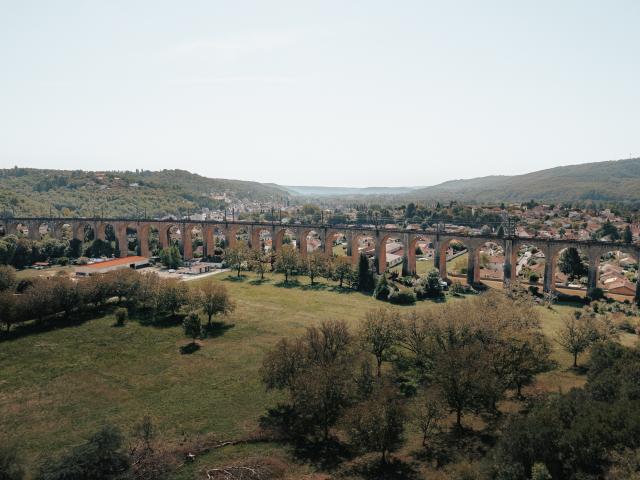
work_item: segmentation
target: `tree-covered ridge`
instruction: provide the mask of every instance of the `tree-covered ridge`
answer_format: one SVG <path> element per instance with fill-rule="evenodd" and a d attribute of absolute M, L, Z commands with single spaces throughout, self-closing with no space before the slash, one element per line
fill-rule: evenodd
<path fill-rule="evenodd" d="M 105 172 L 54 170 L 24 168 L 0 169 L 0 210 L 5 214 L 20 216 L 42 215 L 83 216 L 101 215 L 110 216 L 132 216 L 145 214 L 149 217 L 184 214 L 188 211 L 200 211 L 202 207 L 219 208 L 225 204 L 219 197 L 224 194 L 231 199 L 254 201 L 281 199 L 286 193 L 274 186 L 269 186 L 254 182 L 208 178 L 182 170 Z"/>
<path fill-rule="evenodd" d="M 451 200 L 486 202 L 523 202 L 532 199 L 545 202 L 619 202 L 640 203 L 640 158 L 564 166 L 513 176 L 490 176 L 464 180 L 452 180 L 441 184 L 412 191 L 407 197 L 423 199 Z"/>

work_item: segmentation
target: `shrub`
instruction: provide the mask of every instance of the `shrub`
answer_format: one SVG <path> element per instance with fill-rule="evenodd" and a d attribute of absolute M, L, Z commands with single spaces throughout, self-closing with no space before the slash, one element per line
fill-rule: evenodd
<path fill-rule="evenodd" d="M 69 263 L 69 258 L 65 256 L 58 258 L 57 263 L 61 266 L 67 266 Z"/>
<path fill-rule="evenodd" d="M 119 326 L 123 326 L 128 316 L 128 312 L 127 308 L 123 307 L 120 307 L 115 310 L 114 314 L 116 319 L 116 324 Z"/>
<path fill-rule="evenodd" d="M 410 305 L 415 304 L 416 298 L 415 294 L 413 292 L 403 291 L 394 291 L 389 294 L 388 299 L 391 303 L 401 305 Z"/>
<path fill-rule="evenodd" d="M 464 287 L 460 282 L 456 281 L 457 282 L 453 282 L 451 286 L 451 290 L 452 294 L 456 295 L 460 295 L 465 293 L 465 291 L 466 291 Z"/>
<path fill-rule="evenodd" d="M 441 280 L 437 270 L 432 270 L 427 276 L 427 277 L 420 280 L 414 290 L 418 299 L 433 298 L 438 298 L 443 296 L 443 289 L 441 285 Z"/>

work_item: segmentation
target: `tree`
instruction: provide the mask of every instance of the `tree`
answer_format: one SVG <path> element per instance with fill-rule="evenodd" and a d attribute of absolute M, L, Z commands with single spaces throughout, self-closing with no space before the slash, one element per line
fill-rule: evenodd
<path fill-rule="evenodd" d="M 404 441 L 403 434 L 407 415 L 402 404 L 393 390 L 386 385 L 378 388 L 371 396 L 348 411 L 345 421 L 350 440 L 360 450 L 380 453 L 382 463 L 386 465 L 388 454 L 398 449 Z"/>
<path fill-rule="evenodd" d="M 543 332 L 524 330 L 499 332 L 502 338 L 497 343 L 494 352 L 494 364 L 506 385 L 516 389 L 517 396 L 521 397 L 522 387 L 533 382 L 537 374 L 547 370 L 550 366 L 550 358 L 551 348 Z"/>
<path fill-rule="evenodd" d="M 359 258 L 358 267 L 358 290 L 365 292 L 372 292 L 374 285 L 374 280 L 373 273 L 371 270 L 367 256 L 363 253 L 361 253 Z"/>
<path fill-rule="evenodd" d="M 493 397 L 492 389 L 494 377 L 490 367 L 490 359 L 487 353 L 478 342 L 459 342 L 453 338 L 440 337 L 437 341 L 438 345 L 435 356 L 433 377 L 435 382 L 440 388 L 444 399 L 450 408 L 456 415 L 456 428 L 462 429 L 461 416 L 466 412 L 477 412 L 487 407 L 487 397 Z"/>
<path fill-rule="evenodd" d="M 562 252 L 558 264 L 560 271 L 572 278 L 578 278 L 583 276 L 587 273 L 587 269 L 577 249 L 573 247 L 569 247 Z"/>
<path fill-rule="evenodd" d="M 597 237 L 600 238 L 607 236 L 609 236 L 611 240 L 616 240 L 620 239 L 620 234 L 617 228 L 609 220 L 608 219 L 596 233 Z"/>
<path fill-rule="evenodd" d="M 385 273 L 384 273 L 378 277 L 373 293 L 374 297 L 379 300 L 388 300 L 389 296 L 392 291 L 392 289 L 389 284 Z"/>
<path fill-rule="evenodd" d="M 225 262 L 232 268 L 237 271 L 237 277 L 240 277 L 240 273 L 244 265 L 247 261 L 249 257 L 249 251 L 248 247 L 245 242 L 238 241 L 235 246 L 226 248 L 224 254 Z"/>
<path fill-rule="evenodd" d="M 307 256 L 303 258 L 301 262 L 302 266 L 302 270 L 309 276 L 311 285 L 315 284 L 314 283 L 314 279 L 318 276 L 323 275 L 327 269 L 327 260 L 325 256 L 320 251 L 316 250 L 315 251 L 308 253 Z"/>
<path fill-rule="evenodd" d="M 439 430 L 439 423 L 445 416 L 445 407 L 440 398 L 432 396 L 424 395 L 416 399 L 412 412 L 412 419 L 422 434 L 422 446 L 427 447 L 429 443 L 429 439 Z"/>
<path fill-rule="evenodd" d="M 87 479 L 98 480 L 124 480 L 130 468 L 129 457 L 122 447 L 123 438 L 119 430 L 111 426 L 105 426 L 90 438 L 86 443 L 74 448 L 71 452 L 56 461 L 45 462 L 36 478 L 38 480 L 83 480 Z"/>
<path fill-rule="evenodd" d="M 267 270 L 267 266 L 270 260 L 270 256 L 261 249 L 257 250 L 253 250 L 251 253 L 249 263 L 251 269 L 258 274 L 261 280 L 264 279 L 264 274 Z"/>
<path fill-rule="evenodd" d="M 590 347 L 597 337 L 597 332 L 590 316 L 585 316 L 584 318 L 572 315 L 565 317 L 563 325 L 558 334 L 556 340 L 567 352 L 573 355 L 573 367 L 577 369 L 578 363 L 578 356 Z"/>
<path fill-rule="evenodd" d="M 171 278 L 167 279 L 164 279 L 160 285 L 160 305 L 164 311 L 168 311 L 174 317 L 180 308 L 188 302 L 188 289 L 186 285 L 177 279 Z"/>
<path fill-rule="evenodd" d="M 201 334 L 201 324 L 200 319 L 198 314 L 194 312 L 191 312 L 184 318 L 183 323 L 183 327 L 185 335 L 193 340 L 190 345 L 196 345 L 196 340 Z"/>
<path fill-rule="evenodd" d="M 164 248 L 160 253 L 160 260 L 163 265 L 167 268 L 172 269 L 176 269 L 182 266 L 182 258 L 179 249 L 177 245 L 174 244 L 169 247 Z"/>
<path fill-rule="evenodd" d="M 624 230 L 623 235 L 623 241 L 628 244 L 632 243 L 633 241 L 633 235 L 631 229 L 629 225 L 627 225 Z"/>
<path fill-rule="evenodd" d="M 366 313 L 365 318 L 360 330 L 360 338 L 365 350 L 373 354 L 376 360 L 377 370 L 377 377 L 381 378 L 381 365 L 386 355 L 389 351 L 396 343 L 400 335 L 400 323 L 398 314 L 391 310 L 386 308 L 380 308 L 375 310 L 371 310 Z"/>
<path fill-rule="evenodd" d="M 114 252 L 111 243 L 105 240 L 98 239 L 94 239 L 91 244 L 87 247 L 85 251 L 85 255 L 89 257 L 111 257 Z"/>
<path fill-rule="evenodd" d="M 339 287 L 342 288 L 343 286 L 343 281 L 349 277 L 353 270 L 350 259 L 351 258 L 344 256 L 334 258 L 334 273 L 339 282 Z"/>
<path fill-rule="evenodd" d="M 70 239 L 69 245 L 67 249 L 66 256 L 73 258 L 79 258 L 82 254 L 82 240 L 80 240 L 75 238 L 71 240 Z"/>
<path fill-rule="evenodd" d="M 15 270 L 13 267 L 6 265 L 0 265 L 0 292 L 11 289 L 15 286 L 16 282 L 16 275 Z"/>
<path fill-rule="evenodd" d="M 222 315 L 230 313 L 235 309 L 235 305 L 230 298 L 227 289 L 223 284 L 214 281 L 210 281 L 201 285 L 199 290 L 200 294 L 199 300 L 200 300 L 202 309 L 208 318 L 208 328 L 210 328 L 213 315 Z"/>
<path fill-rule="evenodd" d="M 283 245 L 281 249 L 277 253 L 274 267 L 275 271 L 285 275 L 285 283 L 289 282 L 289 276 L 295 273 L 299 263 L 299 257 L 298 253 L 294 247 L 290 245 Z"/>
<path fill-rule="evenodd" d="M 308 437 L 320 433 L 323 440 L 328 440 L 331 427 L 336 423 L 346 408 L 351 404 L 355 394 L 354 373 L 354 353 L 352 347 L 352 338 L 344 321 L 323 322 L 319 327 L 309 327 L 304 335 L 296 339 L 283 339 L 265 356 L 261 370 L 262 380 L 268 390 L 274 389 L 287 391 L 290 402 L 286 407 L 291 431 L 297 435 Z"/>

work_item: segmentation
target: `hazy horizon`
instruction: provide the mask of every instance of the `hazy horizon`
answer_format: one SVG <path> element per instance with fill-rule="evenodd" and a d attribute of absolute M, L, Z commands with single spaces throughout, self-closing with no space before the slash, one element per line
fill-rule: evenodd
<path fill-rule="evenodd" d="M 13 166 L 94 170 L 183 169 L 209 177 L 248 180 L 294 186 L 363 187 L 424 187 L 455 179 L 520 174 L 558 166 L 627 158 L 640 155 L 640 137 L 635 112 L 640 110 L 640 30 L 640 4 L 629 0 L 606 4 L 594 1 L 540 2 L 525 5 L 499 1 L 446 3 L 413 1 L 392 7 L 384 2 L 351 3 L 331 2 L 191 2 L 188 8 L 168 2 L 4 2 L 0 24 L 0 168 Z"/>

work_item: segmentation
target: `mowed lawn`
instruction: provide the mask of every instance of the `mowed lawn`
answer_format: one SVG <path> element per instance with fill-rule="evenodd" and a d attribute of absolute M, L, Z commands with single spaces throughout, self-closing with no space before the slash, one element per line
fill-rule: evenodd
<path fill-rule="evenodd" d="M 266 393 L 259 380 L 259 370 L 264 353 L 280 338 L 298 335 L 307 327 L 328 319 L 344 319 L 355 328 L 368 309 L 384 305 L 370 297 L 355 292 L 347 293 L 338 292 L 333 284 L 309 289 L 307 277 L 301 277 L 299 286 L 291 288 L 280 287 L 282 278 L 269 275 L 265 283 L 256 286 L 253 274 L 238 282 L 231 273 L 202 280 L 224 282 L 237 304 L 237 310 L 226 319 L 217 336 L 203 340 L 201 349 L 192 355 L 180 355 L 179 346 L 188 342 L 179 325 L 164 327 L 144 326 L 132 320 L 123 327 L 114 327 L 114 317 L 106 316 L 73 326 L 30 335 L 0 343 L 0 440 L 17 443 L 29 466 L 37 465 L 43 456 L 59 453 L 81 442 L 107 421 L 129 433 L 133 424 L 147 414 L 151 415 L 164 436 L 175 440 L 186 434 L 207 432 L 214 433 L 222 440 L 252 432 L 265 408 L 276 403 L 278 394 Z M 583 380 L 567 368 L 572 360 L 555 345 L 554 357 L 561 363 L 557 371 L 542 375 L 539 387 L 555 391 L 580 384 Z M 562 315 L 570 311 L 572 307 L 556 307 L 553 311 L 540 307 L 546 332 L 552 336 L 560 328 Z M 425 302 L 413 307 L 395 307 L 405 312 L 431 304 Z M 245 447 L 235 447 L 227 451 L 243 454 Z M 257 445 L 248 450 L 272 449 L 276 447 Z"/>

